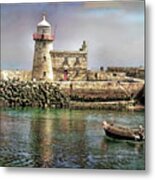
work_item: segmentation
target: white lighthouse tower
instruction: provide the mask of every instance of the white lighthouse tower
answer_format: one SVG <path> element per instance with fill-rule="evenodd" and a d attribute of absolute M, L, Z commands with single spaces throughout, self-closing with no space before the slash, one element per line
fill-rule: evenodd
<path fill-rule="evenodd" d="M 35 47 L 33 63 L 32 78 L 34 80 L 41 80 L 52 81 L 53 79 L 53 73 L 52 64 L 51 60 L 50 51 L 53 50 L 53 45 L 54 37 L 51 33 L 51 26 L 46 20 L 45 15 L 43 15 L 42 20 L 42 21 L 38 23 L 37 28 L 37 32 L 33 34 L 33 40 L 35 40 Z"/>

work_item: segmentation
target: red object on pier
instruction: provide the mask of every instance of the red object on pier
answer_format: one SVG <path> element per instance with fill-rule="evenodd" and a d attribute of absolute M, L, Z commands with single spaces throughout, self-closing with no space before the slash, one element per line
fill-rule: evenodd
<path fill-rule="evenodd" d="M 33 39 L 36 40 L 47 40 L 51 41 L 54 40 L 54 35 L 50 35 L 42 34 L 34 33 L 33 35 Z"/>
<path fill-rule="evenodd" d="M 68 79 L 68 71 L 66 69 L 64 72 L 64 81 L 67 81 Z"/>

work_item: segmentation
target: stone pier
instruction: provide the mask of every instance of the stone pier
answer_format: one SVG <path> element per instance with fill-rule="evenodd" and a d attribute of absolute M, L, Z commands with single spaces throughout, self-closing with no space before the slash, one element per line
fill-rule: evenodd
<path fill-rule="evenodd" d="M 4 81 L 0 81 L 0 94 L 1 106 L 20 107 L 25 107 L 29 106 L 34 107 L 48 107 L 52 108 L 55 107 L 59 108 L 82 109 L 108 109 L 112 110 L 125 109 L 131 108 L 129 107 L 136 105 L 137 102 L 136 97 L 139 97 L 139 92 L 141 92 L 144 87 L 144 83 L 142 81 L 138 82 L 117 82 L 113 81 L 109 82 L 105 81 L 96 82 L 80 81 L 46 82 L 36 81 L 38 82 L 28 81 L 22 81 L 12 80 L 8 81 L 2 80 Z"/>

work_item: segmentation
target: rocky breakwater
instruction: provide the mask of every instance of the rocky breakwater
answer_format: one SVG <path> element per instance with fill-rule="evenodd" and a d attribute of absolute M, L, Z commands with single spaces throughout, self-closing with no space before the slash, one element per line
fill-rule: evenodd
<path fill-rule="evenodd" d="M 61 108 L 68 107 L 69 105 L 69 97 L 62 92 L 59 87 L 59 84 L 55 83 L 43 82 L 23 81 L 11 80 L 7 81 L 3 80 L 1 81 L 0 82 L 0 106 L 19 107 L 24 107 L 28 106 L 33 107 L 44 107 L 42 108 L 48 107 L 52 107 L 52 108 L 56 107 Z"/>

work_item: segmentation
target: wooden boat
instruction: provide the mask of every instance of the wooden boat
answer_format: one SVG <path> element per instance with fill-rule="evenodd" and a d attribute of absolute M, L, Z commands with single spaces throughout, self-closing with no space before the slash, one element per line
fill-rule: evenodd
<path fill-rule="evenodd" d="M 127 140 L 141 141 L 145 139 L 144 134 L 144 129 L 141 124 L 137 129 L 127 127 L 125 126 L 117 125 L 113 123 L 110 123 L 106 121 L 103 121 L 103 128 L 105 132 L 105 134 L 109 137 L 118 139 Z"/>

